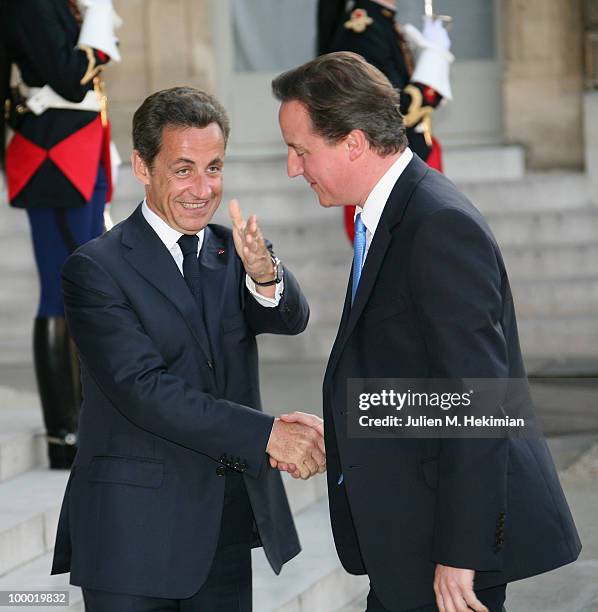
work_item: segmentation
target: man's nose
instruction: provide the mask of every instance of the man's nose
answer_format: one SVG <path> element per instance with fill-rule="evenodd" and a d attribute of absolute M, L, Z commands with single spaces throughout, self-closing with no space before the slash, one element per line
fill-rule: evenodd
<path fill-rule="evenodd" d="M 303 164 L 301 159 L 293 150 L 289 150 L 287 157 L 287 173 L 290 178 L 294 178 L 303 174 Z"/>
<path fill-rule="evenodd" d="M 198 197 L 202 199 L 206 199 L 211 197 L 212 191 L 211 187 L 210 182 L 206 176 L 200 174 L 196 179 L 193 186 L 195 192 Z"/>

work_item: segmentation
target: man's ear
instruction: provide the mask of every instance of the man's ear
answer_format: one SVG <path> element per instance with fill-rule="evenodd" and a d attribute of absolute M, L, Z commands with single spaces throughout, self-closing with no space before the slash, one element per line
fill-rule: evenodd
<path fill-rule="evenodd" d="M 138 181 L 144 185 L 149 185 L 150 181 L 150 172 L 149 168 L 146 163 L 141 157 L 137 150 L 133 150 L 131 157 L 131 162 L 134 176 Z"/>
<path fill-rule="evenodd" d="M 352 131 L 345 137 L 345 143 L 348 149 L 350 161 L 354 161 L 363 155 L 368 146 L 368 141 L 363 131 L 358 129 Z"/>

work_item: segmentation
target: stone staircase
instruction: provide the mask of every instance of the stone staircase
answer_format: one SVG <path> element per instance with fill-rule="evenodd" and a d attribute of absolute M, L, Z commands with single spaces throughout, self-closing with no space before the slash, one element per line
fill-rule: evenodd
<path fill-rule="evenodd" d="M 591 194 L 590 184 L 585 175 L 573 173 L 546 173 L 527 176 L 523 179 L 510 182 L 462 185 L 465 192 L 484 213 L 500 244 L 512 285 L 522 345 L 528 361 L 544 362 L 585 358 L 594 362 L 598 356 L 598 194 Z"/>

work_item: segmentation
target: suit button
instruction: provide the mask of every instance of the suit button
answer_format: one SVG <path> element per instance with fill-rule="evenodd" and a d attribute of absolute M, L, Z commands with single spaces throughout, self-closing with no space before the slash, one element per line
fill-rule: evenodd
<path fill-rule="evenodd" d="M 207 360 L 206 363 L 207 367 L 211 370 L 213 370 L 213 364 L 211 360 Z"/>
<path fill-rule="evenodd" d="M 226 471 L 226 468 L 223 466 L 219 466 L 216 470 L 216 472 L 217 476 L 221 477 L 225 475 Z"/>

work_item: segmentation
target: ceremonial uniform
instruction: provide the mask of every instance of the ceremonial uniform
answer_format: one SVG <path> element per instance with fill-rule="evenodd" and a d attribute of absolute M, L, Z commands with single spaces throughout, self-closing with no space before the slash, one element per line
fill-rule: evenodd
<path fill-rule="evenodd" d="M 421 54 L 416 64 L 408 43 L 424 48 L 433 46 L 412 26 L 401 27 L 396 21 L 396 11 L 372 0 L 358 0 L 349 3 L 327 46 L 321 43 L 320 49 L 328 51 L 352 51 L 364 57 L 367 61 L 381 70 L 394 86 L 401 91 L 401 112 L 404 117 L 410 148 L 432 167 L 442 172 L 442 166 L 440 145 L 431 135 L 432 113 L 444 98 L 452 98 L 448 76 L 448 67 L 454 58 L 447 49 L 434 48 L 434 56 Z M 353 239 L 354 207 L 345 207 L 345 225 L 348 235 Z"/>
<path fill-rule="evenodd" d="M 81 31 L 85 24 L 74 0 L 4 0 L 2 6 L 2 37 L 5 66 L 15 63 L 19 70 L 26 99 L 11 111 L 14 133 L 5 152 L 5 169 L 9 200 L 12 207 L 26 209 L 30 225 L 35 257 L 40 279 L 40 301 L 34 325 L 34 356 L 37 379 L 48 437 L 50 465 L 54 468 L 69 468 L 74 455 L 80 391 L 78 360 L 66 328 L 59 272 L 68 255 L 79 246 L 102 233 L 104 208 L 111 195 L 110 138 L 99 72 L 110 57 L 98 49 L 82 45 Z M 103 9 L 113 10 L 109 4 L 104 3 Z"/>

